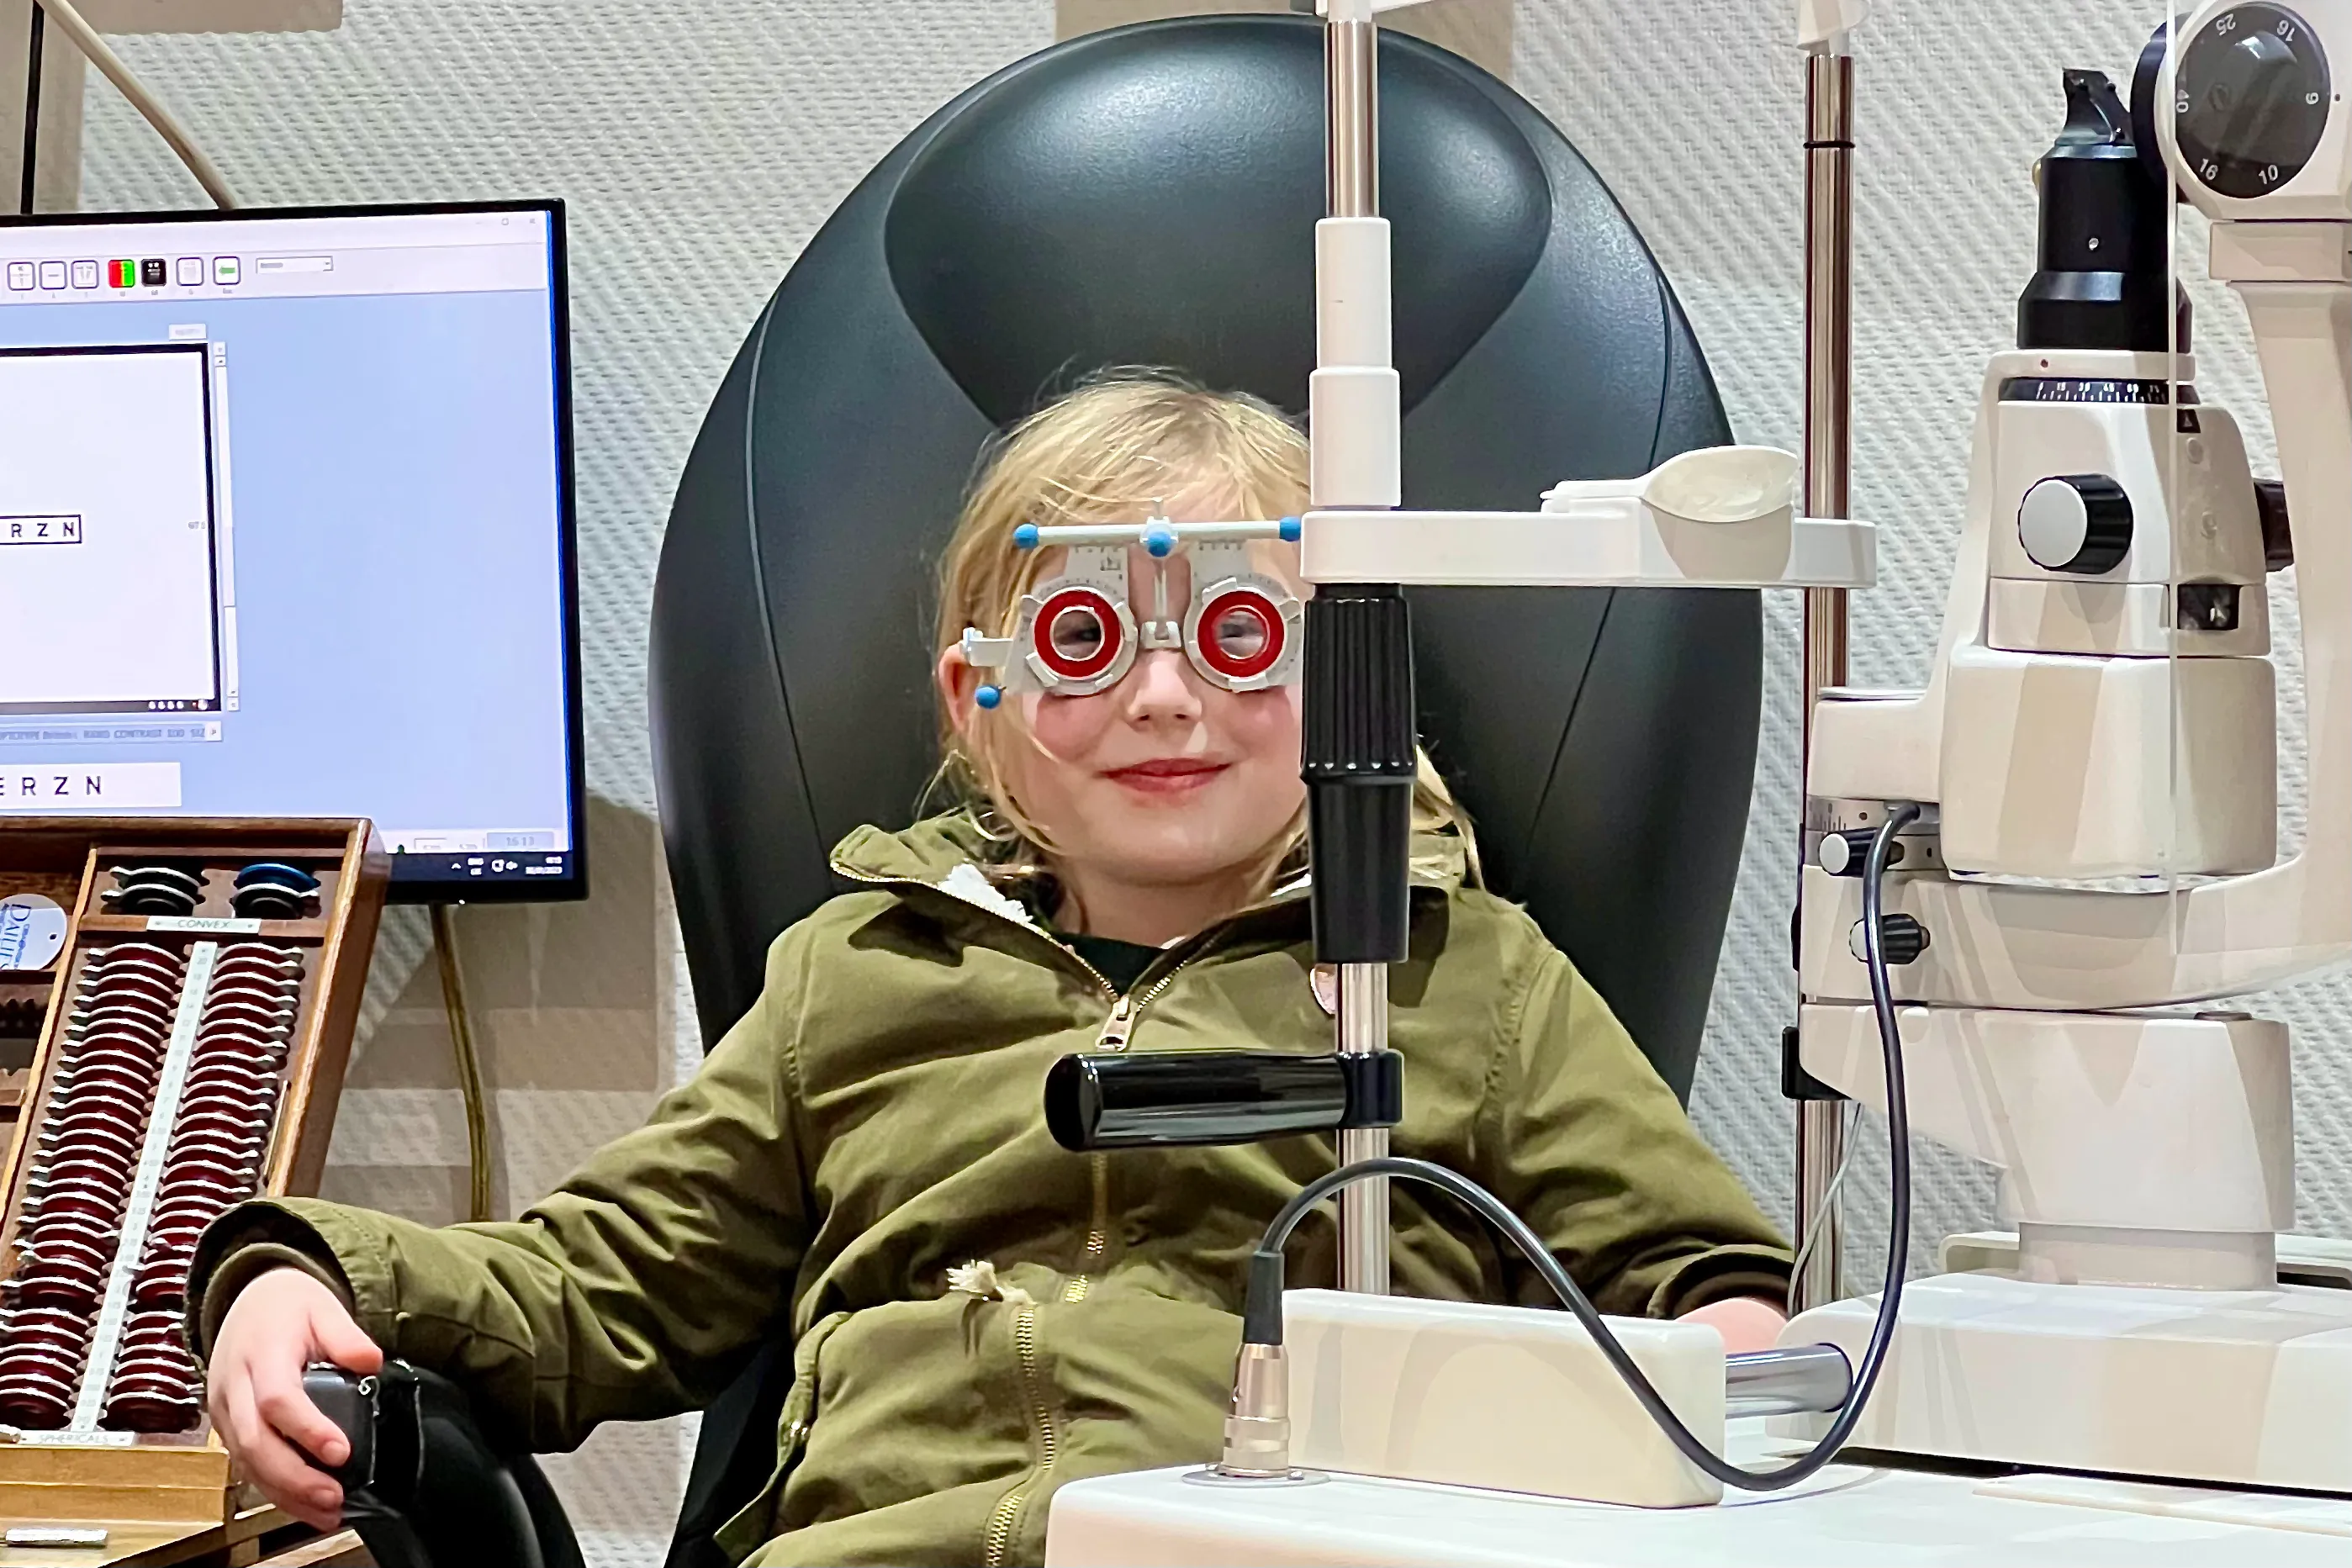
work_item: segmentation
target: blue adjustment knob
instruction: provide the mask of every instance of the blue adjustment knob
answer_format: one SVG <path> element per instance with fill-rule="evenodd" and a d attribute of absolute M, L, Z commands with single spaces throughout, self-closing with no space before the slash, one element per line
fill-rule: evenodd
<path fill-rule="evenodd" d="M 1301 517 L 1287 517 L 1279 520 L 1278 536 L 1283 542 L 1297 542 L 1301 537 L 1303 529 Z"/>
<path fill-rule="evenodd" d="M 1036 525 L 1030 523 L 1024 523 L 1017 526 L 1013 531 L 1013 541 L 1017 549 L 1024 550 L 1035 549 L 1039 541 L 1039 530 Z"/>
<path fill-rule="evenodd" d="M 995 710 L 1003 701 L 1003 692 L 997 685 L 984 684 L 976 688 L 975 698 L 977 704 L 982 710 Z"/>
<path fill-rule="evenodd" d="M 1173 528 L 1163 522 L 1155 522 L 1147 526 L 1142 534 L 1142 541 L 1149 554 L 1156 559 L 1163 559 L 1172 553 L 1179 542 Z"/>

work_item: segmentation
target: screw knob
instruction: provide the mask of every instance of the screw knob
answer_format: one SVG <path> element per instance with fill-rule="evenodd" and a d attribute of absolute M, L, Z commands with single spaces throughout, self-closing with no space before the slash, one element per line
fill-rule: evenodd
<path fill-rule="evenodd" d="M 2044 478 L 2029 489 L 2021 503 L 2018 519 L 2019 537 L 2030 559 L 2046 570 L 2083 575 L 2105 573 L 2125 560 L 2132 542 L 2133 517 L 2129 498 L 2117 481 L 2105 475 L 2076 475 Z"/>
<path fill-rule="evenodd" d="M 1927 927 L 1908 914 L 1895 913 L 1883 915 L 1881 923 L 1881 946 L 1885 961 L 1891 966 L 1907 965 L 1916 960 L 1930 946 L 1930 935 Z M 1858 961 L 1866 961 L 1863 923 L 1857 920 L 1850 930 L 1848 949 Z"/>
<path fill-rule="evenodd" d="M 1825 832 L 1817 852 L 1817 862 L 1823 870 L 1833 875 L 1857 877 L 1864 875 L 1869 848 L 1876 835 L 1875 828 L 1858 828 Z M 1901 864 L 1905 857 L 1905 847 L 1899 839 L 1889 846 L 1887 863 L 1890 868 Z"/>

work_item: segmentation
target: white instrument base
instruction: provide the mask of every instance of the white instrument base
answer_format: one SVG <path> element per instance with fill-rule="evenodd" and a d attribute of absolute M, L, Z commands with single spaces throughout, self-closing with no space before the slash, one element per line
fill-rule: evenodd
<path fill-rule="evenodd" d="M 1916 1280 L 1904 1291 L 1900 1325 L 1871 1404 L 1852 1440 L 1858 1448 L 2113 1474 L 2352 1493 L 2352 1291 L 2299 1287 L 2239 1292 L 2034 1283 L 1988 1272 Z M 1875 1315 L 1876 1297 L 1836 1302 L 1802 1314 L 1785 1330 L 1782 1343 L 1833 1343 L 1858 1363 Z M 1790 1436 L 1821 1428 L 1809 1416 L 1774 1424 Z"/>
<path fill-rule="evenodd" d="M 2274 1256 L 2277 1275 L 2281 1283 L 2352 1291 L 2352 1240 L 2282 1232 L 2275 1237 Z M 1956 1273 L 1984 1270 L 2015 1273 L 2019 1242 L 2015 1231 L 1978 1231 L 1947 1236 L 1939 1249 L 1939 1264 L 1946 1272 Z"/>
<path fill-rule="evenodd" d="M 1284 1295 L 1294 1463 L 1303 1468 L 1659 1508 L 1699 1506 L 1718 1501 L 1724 1489 L 1672 1447 L 1577 1320 L 1565 1312 L 1303 1289 Z M 1619 1342 L 1699 1441 L 1719 1452 L 1725 1432 L 1726 1368 L 1721 1337 L 1712 1329 L 1688 1323 L 1612 1318 Z"/>
<path fill-rule="evenodd" d="M 2352 1561 L 2352 1502 L 2031 1474 L 1995 1480 L 1833 1465 L 1789 1494 L 1728 1494 L 1720 1507 L 1668 1511 L 1635 1509 L 1402 1481 L 1336 1475 L 1318 1484 L 1240 1488 L 1203 1486 L 1175 1469 L 1081 1480 L 1060 1489 L 1052 1505 L 1046 1551 L 1048 1568 L 1171 1568 L 1251 1563 L 1290 1568 L 1677 1568 L 1695 1563 L 1738 1563 L 1743 1568 L 2315 1568 Z M 1758 1422 L 1734 1421 L 1731 1455 L 1754 1469 L 1788 1456 L 1790 1444 L 1762 1445 Z"/>

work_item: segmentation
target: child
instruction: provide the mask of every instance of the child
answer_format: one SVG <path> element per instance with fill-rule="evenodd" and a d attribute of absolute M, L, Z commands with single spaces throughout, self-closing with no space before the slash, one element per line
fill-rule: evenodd
<path fill-rule="evenodd" d="M 1127 558 L 1123 597 L 1148 636 L 1066 607 L 1022 639 L 1017 603 L 1037 583 L 1115 573 L 1118 555 L 1014 549 L 1022 521 L 1275 518 L 1304 509 L 1305 442 L 1265 405 L 1131 372 L 1087 385 L 1005 439 L 969 501 L 945 560 L 938 663 L 949 782 L 965 804 L 898 834 L 861 828 L 835 851 L 835 871 L 866 889 L 835 899 L 775 941 L 761 998 L 644 1129 L 616 1142 L 516 1222 L 436 1228 L 311 1199 L 248 1204 L 223 1218 L 200 1248 L 189 1292 L 216 1427 L 247 1475 L 290 1512 L 331 1527 L 341 1493 L 298 1449 L 340 1463 L 345 1445 L 299 1392 L 302 1364 L 320 1358 L 371 1372 L 387 1352 L 448 1373 L 541 1451 L 572 1448 L 600 1421 L 656 1417 L 707 1403 L 768 1335 L 790 1333 L 796 1364 L 773 1479 L 719 1540 L 754 1563 L 1037 1563 L 1053 1489 L 1087 1475 L 1213 1458 L 1229 1396 L 1244 1260 L 1279 1205 L 1334 1161 L 1328 1136 L 1237 1147 L 1068 1155 L 1046 1134 L 1040 1092 L 1050 1064 L 1076 1051 L 1330 1050 L 1331 1022 L 1316 982 L 1306 899 L 1297 686 L 1268 654 L 1297 583 L 1294 548 L 1272 541 Z M 1414 851 L 1412 957 L 1394 973 L 1392 1042 L 1407 1061 L 1406 1115 L 1393 1144 L 1485 1182 L 1546 1239 L 1604 1311 L 1714 1320 L 1735 1350 L 1770 1343 L 1788 1265 L 1775 1235 L 1594 993 L 1519 910 L 1476 889 L 1469 829 L 1424 767 Z M 1403 1294 L 1550 1303 L 1531 1273 L 1473 1227 L 1407 1186 L 1395 1190 L 1394 1287 Z M 1259 596 L 1178 636 L 1197 566 Z M 1335 1235 L 1327 1213 L 1291 1245 L 1293 1284 L 1332 1283 Z M 983 670 L 967 661 L 967 625 L 1016 645 Z"/>

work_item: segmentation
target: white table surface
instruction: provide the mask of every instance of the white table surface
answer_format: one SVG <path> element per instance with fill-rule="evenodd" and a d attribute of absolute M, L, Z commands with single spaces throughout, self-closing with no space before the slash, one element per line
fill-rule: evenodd
<path fill-rule="evenodd" d="M 1653 1511 L 1347 1476 L 1291 1487 L 1206 1486 L 1173 1469 L 1089 1479 L 1062 1487 L 1054 1500 L 1047 1552 L 1050 1568 L 1150 1568 L 1248 1563 L 1293 1568 L 1644 1568 L 1720 1563 L 1745 1568 L 1827 1568 L 1968 1564 L 2154 1568 L 2281 1568 L 2306 1564 L 2352 1568 L 2352 1502 L 2042 1475 L 1989 1479 L 1834 1465 L 1789 1494 L 1730 1494 L 1720 1507 Z M 1751 1468 L 1764 1468 L 1768 1450 L 1759 1432 L 1736 1433 L 1733 1453 Z"/>

